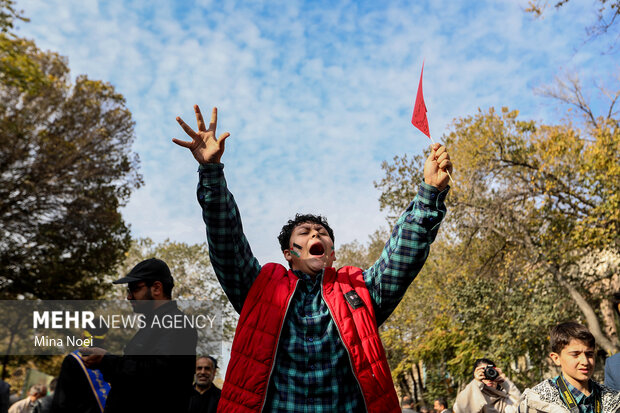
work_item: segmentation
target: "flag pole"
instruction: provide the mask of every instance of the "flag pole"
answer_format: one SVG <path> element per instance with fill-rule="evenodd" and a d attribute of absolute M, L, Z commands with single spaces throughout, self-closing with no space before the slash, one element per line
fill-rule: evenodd
<path fill-rule="evenodd" d="M 422 84 L 424 65 L 424 61 L 423 61 L 418 88 L 411 121 L 412 124 L 430 139 L 433 144 L 436 143 L 431 136 L 427 116 L 427 109 L 424 101 L 423 92 L 423 82 Z M 444 171 L 448 174 L 449 178 L 453 185 L 456 185 L 448 169 Z"/>

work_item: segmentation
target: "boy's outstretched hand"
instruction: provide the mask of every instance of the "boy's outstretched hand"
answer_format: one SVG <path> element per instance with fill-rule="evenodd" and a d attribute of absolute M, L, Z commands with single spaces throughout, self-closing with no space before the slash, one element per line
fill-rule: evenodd
<path fill-rule="evenodd" d="M 224 152 L 226 138 L 231 135 L 227 132 L 221 135 L 217 140 L 215 134 L 217 123 L 217 108 L 213 107 L 211 121 L 208 129 L 207 129 L 198 105 L 194 105 L 195 114 L 198 126 L 198 132 L 196 132 L 179 117 L 176 118 L 177 121 L 187 134 L 192 138 L 191 142 L 181 140 L 174 138 L 171 140 L 176 144 L 190 149 L 195 159 L 200 163 L 219 163 Z"/>
<path fill-rule="evenodd" d="M 448 172 L 452 172 L 452 163 L 445 147 L 437 143 L 433 143 L 431 146 L 431 153 L 425 162 L 424 169 L 424 177 L 425 183 L 436 187 L 441 191 L 447 187 L 449 180 Z"/>

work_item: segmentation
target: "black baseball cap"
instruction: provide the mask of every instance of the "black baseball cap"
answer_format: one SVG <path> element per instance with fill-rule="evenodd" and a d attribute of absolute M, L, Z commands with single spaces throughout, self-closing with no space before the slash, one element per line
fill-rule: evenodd
<path fill-rule="evenodd" d="M 139 281 L 156 281 L 174 283 L 168 265 L 162 260 L 155 258 L 150 258 L 139 263 L 124 277 L 113 282 L 113 284 L 118 284 L 129 283 Z"/>

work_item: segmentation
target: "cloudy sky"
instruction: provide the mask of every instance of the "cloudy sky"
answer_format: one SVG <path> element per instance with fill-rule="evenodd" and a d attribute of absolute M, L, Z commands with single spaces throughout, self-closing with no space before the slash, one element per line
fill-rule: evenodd
<path fill-rule="evenodd" d="M 195 243 L 204 241 L 204 228 L 195 195 L 197 164 L 188 151 L 171 143 L 171 137 L 185 138 L 174 117 L 179 116 L 195 126 L 192 105 L 198 103 L 206 115 L 214 105 L 219 109 L 218 133 L 231 132 L 223 159 L 228 183 L 240 207 L 246 233 L 260 262 L 283 261 L 275 238 L 284 222 L 299 211 L 325 214 L 335 231 L 337 243 L 367 240 L 368 235 L 386 223 L 373 182 L 382 179 L 381 162 L 403 154 L 419 154 L 430 141 L 409 124 L 421 67 L 425 60 L 424 88 L 431 133 L 439 142 L 453 120 L 493 106 L 519 109 L 523 117 L 550 122 L 562 116 L 555 103 L 534 94 L 533 88 L 549 83 L 559 71 L 573 71 L 590 81 L 604 81 L 618 71 L 617 55 L 604 55 L 591 43 L 584 45 L 585 27 L 595 21 L 593 0 L 573 1 L 539 21 L 524 12 L 527 0 L 452 1 L 448 0 L 388 1 L 178 1 L 17 0 L 17 5 L 31 21 L 18 26 L 17 35 L 34 39 L 40 47 L 68 57 L 73 76 L 86 73 L 90 78 L 110 81 L 125 97 L 136 122 L 135 151 L 139 154 L 145 186 L 134 193 L 123 213 L 135 236 Z"/>

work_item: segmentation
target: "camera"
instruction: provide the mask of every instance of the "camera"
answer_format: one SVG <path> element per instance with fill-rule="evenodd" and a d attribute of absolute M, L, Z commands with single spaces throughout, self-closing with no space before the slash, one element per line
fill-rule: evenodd
<path fill-rule="evenodd" d="M 484 373 L 484 377 L 489 380 L 494 381 L 499 375 L 498 371 L 496 370 L 494 366 L 485 366 Z"/>

